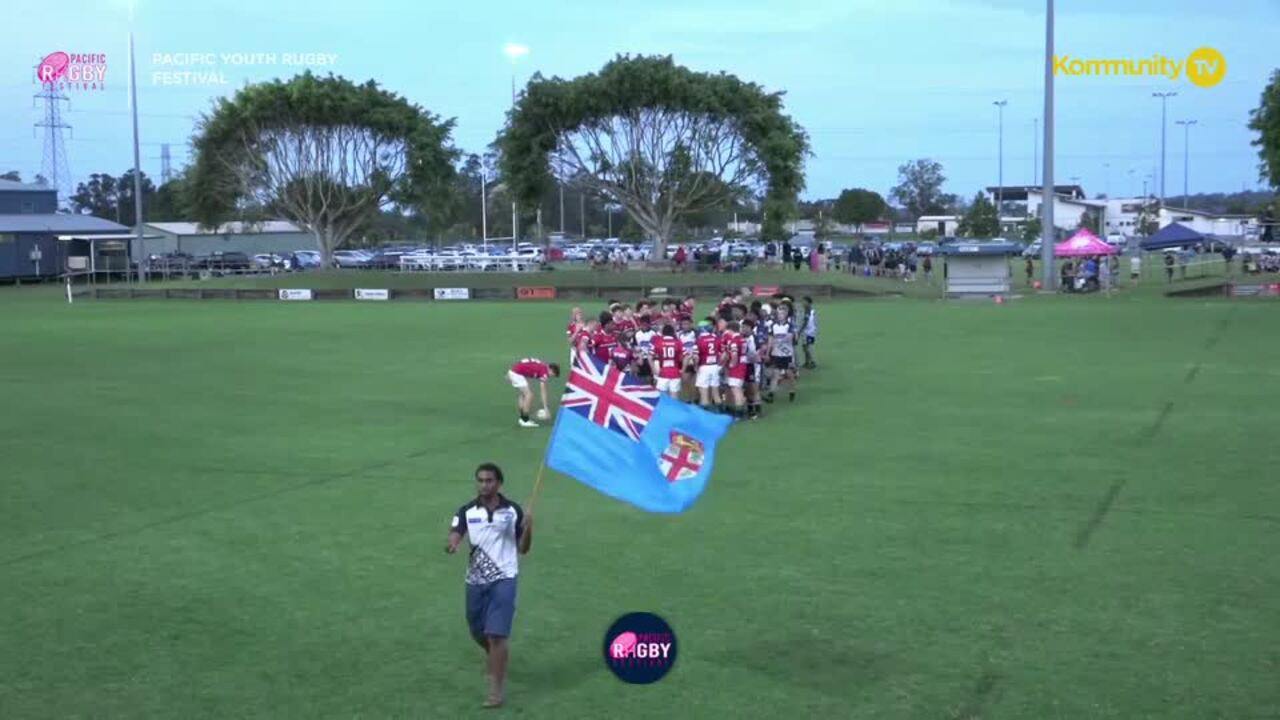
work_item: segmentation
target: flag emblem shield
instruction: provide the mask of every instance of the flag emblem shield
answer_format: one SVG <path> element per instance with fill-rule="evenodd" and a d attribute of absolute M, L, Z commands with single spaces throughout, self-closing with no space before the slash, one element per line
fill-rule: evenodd
<path fill-rule="evenodd" d="M 704 445 L 698 440 L 678 431 L 671 431 L 669 436 L 670 442 L 659 458 L 659 468 L 669 483 L 688 479 L 696 476 L 702 466 L 704 458 Z"/>

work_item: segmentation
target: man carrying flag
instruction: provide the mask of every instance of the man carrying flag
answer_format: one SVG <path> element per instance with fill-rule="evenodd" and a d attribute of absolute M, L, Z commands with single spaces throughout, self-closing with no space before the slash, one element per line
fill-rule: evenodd
<path fill-rule="evenodd" d="M 704 491 L 713 470 L 715 447 L 734 420 L 727 416 L 715 414 L 665 396 L 659 390 L 613 365 L 583 352 L 575 356 L 546 456 L 546 465 L 610 496 L 652 513 L 680 513 L 688 509 Z"/>
<path fill-rule="evenodd" d="M 477 497 L 459 509 L 452 519 L 445 549 L 446 553 L 454 554 L 464 537 L 470 542 L 470 552 L 466 580 L 466 615 L 472 638 L 486 652 L 486 672 L 489 682 L 489 693 L 483 707 L 491 708 L 503 705 L 504 685 L 509 654 L 508 641 L 511 633 L 516 602 L 519 555 L 529 553 L 532 539 L 532 518 L 516 503 L 507 499 L 500 491 L 503 481 L 503 471 L 494 463 L 483 463 L 475 471 Z"/>

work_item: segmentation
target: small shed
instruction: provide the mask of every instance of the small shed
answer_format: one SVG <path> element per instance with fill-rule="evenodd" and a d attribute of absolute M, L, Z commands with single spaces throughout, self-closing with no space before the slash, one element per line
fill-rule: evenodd
<path fill-rule="evenodd" d="M 1004 295 L 1010 293 L 1012 286 L 1012 274 L 1009 257 L 1018 253 L 1019 247 L 1016 243 L 1005 241 L 989 242 L 949 243 L 939 246 L 939 252 L 944 258 L 945 293 L 949 297 Z"/>

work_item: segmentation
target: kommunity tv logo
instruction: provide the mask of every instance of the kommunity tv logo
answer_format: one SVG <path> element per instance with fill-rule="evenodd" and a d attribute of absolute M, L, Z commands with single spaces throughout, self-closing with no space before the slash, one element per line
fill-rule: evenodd
<path fill-rule="evenodd" d="M 1226 76 L 1227 64 L 1222 52 L 1212 47 L 1200 47 L 1183 59 L 1173 58 L 1159 54 L 1142 58 L 1079 58 L 1068 55 L 1055 55 L 1053 59 L 1053 72 L 1055 76 L 1081 77 L 1106 76 L 1129 77 L 1164 77 L 1171 81 L 1187 80 L 1198 87 L 1207 88 L 1218 85 Z"/>

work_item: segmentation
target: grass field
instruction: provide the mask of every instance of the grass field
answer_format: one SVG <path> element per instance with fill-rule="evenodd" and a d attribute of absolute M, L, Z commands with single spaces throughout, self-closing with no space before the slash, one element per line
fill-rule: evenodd
<path fill-rule="evenodd" d="M 446 718 L 496 716 L 532 718 L 1277 718 L 1280 687 L 1280 490 L 1273 447 L 1280 425 L 1280 314 L 1274 301 L 1170 300 L 1146 293 L 1106 297 L 1033 297 L 1003 305 L 884 299 L 821 304 L 820 370 L 803 376 L 801 398 L 729 433 L 707 495 L 683 516 L 645 515 L 553 473 L 537 502 L 537 538 L 523 565 L 507 709 L 484 712 L 481 655 L 468 638 L 462 614 L 464 558 L 441 552 L 448 516 L 474 493 L 470 471 L 483 459 L 503 464 L 513 498 L 528 496 L 548 431 L 517 429 L 505 368 L 520 355 L 562 356 L 565 303 L 271 303 L 104 301 L 63 304 L 56 288 L 0 288 L 0 468 L 0 718 Z M 601 660 L 602 633 L 619 614 L 654 611 L 672 623 L 681 644 L 676 668 L 656 686 L 624 686 Z"/>

